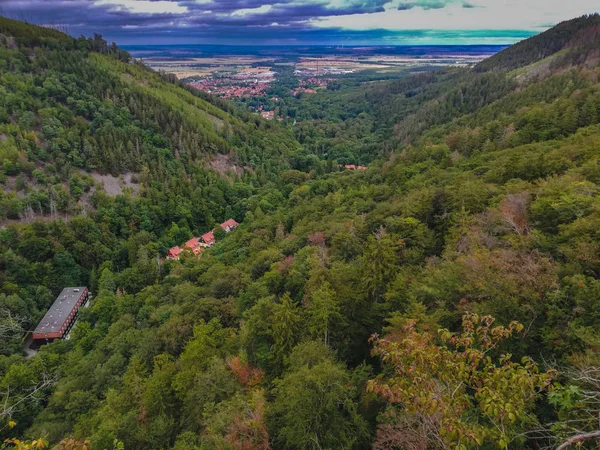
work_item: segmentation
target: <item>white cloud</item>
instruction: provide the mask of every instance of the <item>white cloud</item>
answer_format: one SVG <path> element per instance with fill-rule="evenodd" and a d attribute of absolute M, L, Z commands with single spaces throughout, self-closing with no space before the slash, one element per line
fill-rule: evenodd
<path fill-rule="evenodd" d="M 143 14 L 154 14 L 171 13 L 180 14 L 188 12 L 188 8 L 171 1 L 165 0 L 154 1 L 148 0 L 98 0 L 94 3 L 99 6 L 106 5 L 112 5 L 116 11 L 124 11 Z"/>
<path fill-rule="evenodd" d="M 494 30 L 505 29 L 538 30 L 552 24 L 588 13 L 599 12 L 600 6 L 597 0 L 471 0 L 467 2 L 474 7 L 464 9 L 462 0 L 451 0 L 445 8 L 429 9 L 418 6 L 404 10 L 398 10 L 398 5 L 405 2 L 393 0 L 385 5 L 385 12 L 325 17 L 311 19 L 310 23 L 316 27 L 323 28 L 331 27 L 355 30 L 364 30 L 380 28 L 391 30 L 437 29 L 446 30 L 465 29 L 463 30 L 485 29 Z M 419 3 L 418 0 L 410 3 Z"/>
<path fill-rule="evenodd" d="M 272 7 L 271 5 L 261 5 L 260 7 L 256 8 L 246 8 L 237 10 L 232 12 L 230 16 L 235 16 L 242 17 L 259 14 L 266 14 L 271 11 Z"/>

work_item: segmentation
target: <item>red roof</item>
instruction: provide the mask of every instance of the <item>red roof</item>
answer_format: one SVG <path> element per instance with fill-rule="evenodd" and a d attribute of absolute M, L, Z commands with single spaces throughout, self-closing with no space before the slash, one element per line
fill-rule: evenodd
<path fill-rule="evenodd" d="M 345 165 L 346 170 L 347 169 L 350 169 L 355 170 L 356 168 L 357 167 L 353 164 L 349 165 Z"/>
<path fill-rule="evenodd" d="M 196 256 L 202 252 L 203 250 L 200 243 L 197 238 L 193 238 L 189 240 L 184 244 L 184 248 L 188 248 L 192 250 L 192 251 Z"/>
<path fill-rule="evenodd" d="M 357 169 L 360 170 L 367 170 L 367 167 L 365 166 L 359 166 L 361 165 L 357 166 Z"/>
<path fill-rule="evenodd" d="M 193 238 L 189 240 L 184 244 L 184 248 L 189 248 L 193 250 L 194 249 L 198 248 L 200 245 L 200 243 L 196 237 Z"/>
<path fill-rule="evenodd" d="M 207 244 L 209 245 L 213 245 L 215 243 L 215 239 L 214 235 L 212 231 L 210 231 L 201 236 L 202 240 Z"/>
<path fill-rule="evenodd" d="M 235 220 L 230 218 L 221 224 L 220 225 L 220 226 L 225 232 L 227 229 L 228 226 L 231 229 L 237 228 L 236 227 L 240 224 L 235 221 Z"/>
<path fill-rule="evenodd" d="M 167 253 L 167 258 L 178 258 L 180 253 L 184 250 L 179 247 L 180 246 L 176 246 L 169 249 L 169 251 Z"/>

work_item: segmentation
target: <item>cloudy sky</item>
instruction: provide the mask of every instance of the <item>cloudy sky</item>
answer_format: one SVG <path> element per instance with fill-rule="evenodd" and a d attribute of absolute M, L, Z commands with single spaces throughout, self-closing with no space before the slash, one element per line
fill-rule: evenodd
<path fill-rule="evenodd" d="M 313 0 L 0 0 L 0 14 L 30 22 L 64 27 L 72 35 L 89 35 L 96 32 L 121 44 L 365 44 L 413 45 L 417 44 L 508 44 L 540 32 L 563 20 L 600 10 L 600 2 L 596 0 Z"/>

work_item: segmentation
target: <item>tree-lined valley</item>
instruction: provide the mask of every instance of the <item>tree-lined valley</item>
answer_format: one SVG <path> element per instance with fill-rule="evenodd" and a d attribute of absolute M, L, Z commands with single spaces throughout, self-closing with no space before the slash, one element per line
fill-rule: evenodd
<path fill-rule="evenodd" d="M 169 450 L 222 449 L 497 449 L 595 448 L 599 435 L 600 359 L 600 15 L 572 19 L 506 49 L 472 67 L 434 68 L 383 80 L 349 77 L 335 87 L 294 101 L 294 121 L 268 121 L 232 103 L 185 85 L 174 76 L 155 72 L 100 36 L 75 38 L 56 30 L 0 17 L 0 424 L 1 448 Z M 93 297 L 81 309 L 69 335 L 26 353 L 24 344 L 63 288 L 87 285 Z M 216 243 L 198 255 L 185 250 L 177 260 L 164 258 L 169 249 L 213 229 Z M 218 226 L 230 218 L 239 224 L 233 233 Z"/>

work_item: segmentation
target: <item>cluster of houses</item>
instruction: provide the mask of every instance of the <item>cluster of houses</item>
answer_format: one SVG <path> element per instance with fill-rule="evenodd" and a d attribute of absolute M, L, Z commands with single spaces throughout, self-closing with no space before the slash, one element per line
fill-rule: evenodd
<path fill-rule="evenodd" d="M 365 166 L 351 164 L 345 165 L 339 164 L 339 167 L 344 169 L 351 170 L 367 170 L 367 167 Z"/>
<path fill-rule="evenodd" d="M 187 241 L 182 247 L 177 246 L 170 248 L 165 258 L 173 260 L 178 260 L 181 254 L 188 248 L 195 256 L 199 256 L 205 249 L 215 244 L 216 240 L 213 232 L 210 231 L 197 238 L 195 237 Z M 233 219 L 229 219 L 219 225 L 224 232 L 228 233 L 236 229 L 239 224 Z"/>
<path fill-rule="evenodd" d="M 265 91 L 268 86 L 268 81 L 245 82 L 230 78 L 222 78 L 214 79 L 210 78 L 192 82 L 187 84 L 198 89 L 217 96 L 228 99 L 234 97 L 242 98 L 247 97 L 264 95 Z"/>

